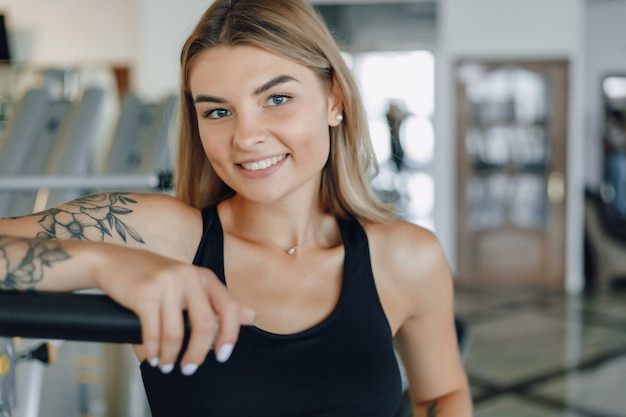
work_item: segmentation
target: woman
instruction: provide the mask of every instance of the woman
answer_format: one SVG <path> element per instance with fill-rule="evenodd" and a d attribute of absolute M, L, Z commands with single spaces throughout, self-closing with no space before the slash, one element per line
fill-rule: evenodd
<path fill-rule="evenodd" d="M 137 313 L 142 323 L 143 345 L 135 346 L 153 416 L 229 415 L 282 416 L 393 416 L 400 401 L 401 384 L 394 348 L 400 353 L 408 376 L 414 416 L 471 416 L 468 384 L 458 354 L 453 319 L 453 283 L 442 251 L 434 235 L 412 224 L 394 220 L 392 209 L 376 199 L 367 182 L 375 167 L 365 116 L 354 81 L 329 33 L 311 7 L 301 0 L 216 0 L 206 12 L 183 47 L 179 144 L 176 198 L 160 195 L 108 193 L 84 197 L 39 214 L 0 221 L 0 247 L 6 265 L 0 271 L 2 288 L 64 291 L 96 287 Z M 180 312 L 187 309 L 193 329 L 186 340 Z"/>

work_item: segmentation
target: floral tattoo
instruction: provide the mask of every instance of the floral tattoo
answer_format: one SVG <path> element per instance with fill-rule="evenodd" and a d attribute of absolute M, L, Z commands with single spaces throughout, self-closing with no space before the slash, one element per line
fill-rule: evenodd
<path fill-rule="evenodd" d="M 20 237 L 0 237 L 0 289 L 11 289 L 32 288 L 43 279 L 45 267 L 50 267 L 55 263 L 68 259 L 71 257 L 57 240 L 77 240 L 97 242 L 103 242 L 106 236 L 112 237 L 116 233 L 125 243 L 130 239 L 140 243 L 145 243 L 139 234 L 130 226 L 119 218 L 134 211 L 127 206 L 138 202 L 126 194 L 116 192 L 90 195 L 76 199 L 60 208 L 55 208 L 42 212 L 43 216 L 38 221 L 43 230 L 37 234 L 37 240 Z"/>
<path fill-rule="evenodd" d="M 44 267 L 50 267 L 53 263 L 65 260 L 70 257 L 57 241 L 45 241 L 22 238 L 18 238 L 0 237 L 0 271 L 4 272 L 5 277 L 0 280 L 0 288 L 9 290 L 27 288 L 31 288 L 43 279 L 43 273 Z"/>
<path fill-rule="evenodd" d="M 138 202 L 123 193 L 107 193 L 86 196 L 75 200 L 60 209 L 56 208 L 46 211 L 44 216 L 38 221 L 44 230 L 37 235 L 38 238 L 69 240 L 81 240 L 99 242 L 104 241 L 105 235 L 112 237 L 114 231 L 125 243 L 129 235 L 134 240 L 140 243 L 145 243 L 138 233 L 131 227 L 119 219 L 120 216 L 132 213 L 131 209 L 126 206 Z"/>

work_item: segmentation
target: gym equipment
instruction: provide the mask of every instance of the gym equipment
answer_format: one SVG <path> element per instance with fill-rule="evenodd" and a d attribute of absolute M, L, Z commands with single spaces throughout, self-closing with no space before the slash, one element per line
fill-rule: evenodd
<path fill-rule="evenodd" d="M 65 99 L 53 100 L 48 90 L 32 90 L 27 93 L 24 102 L 16 114 L 16 122 L 11 128 L 5 144 L 0 150 L 0 158 L 7 160 L 6 167 L 2 161 L 3 168 L 0 175 L 10 176 L 19 175 L 63 174 L 80 176 L 89 174 L 91 170 L 92 150 L 99 126 L 98 119 L 104 101 L 105 91 L 98 88 L 89 88 L 84 91 L 80 99 L 74 102 Z M 10 216 L 33 212 L 40 193 L 31 190 L 12 191 L 0 194 L 0 216 Z M 64 190 L 46 193 L 39 209 L 78 197 L 81 190 Z M 39 118 L 35 115 L 27 120 L 31 126 L 23 126 L 22 115 L 31 116 L 30 111 L 34 108 L 42 112 Z"/>
<path fill-rule="evenodd" d="M 105 98 L 105 91 L 99 88 L 86 88 L 83 92 L 80 100 L 74 107 L 72 112 L 69 116 L 67 132 L 59 138 L 59 145 L 55 147 L 55 154 L 51 154 L 46 170 L 46 174 L 57 175 L 72 175 L 79 176 L 93 173 L 93 150 L 96 146 L 95 142 L 100 126 L 100 121 Z M 80 190 L 55 190 L 50 192 L 46 206 L 50 207 L 78 197 L 84 193 Z"/>
<path fill-rule="evenodd" d="M 63 176 L 25 175 L 0 177 L 0 190 L 38 190 L 43 188 L 50 189 L 83 189 L 87 188 L 102 189 L 118 189 L 122 190 L 140 188 L 144 189 L 167 188 L 166 186 L 171 180 L 167 174 L 161 175 L 116 175 L 84 176 L 80 177 L 74 176 Z"/>
<path fill-rule="evenodd" d="M 126 343 L 137 344 L 141 343 L 141 326 L 138 318 L 133 312 L 123 307 L 104 294 L 62 293 L 0 290 L 0 336 L 9 337 L 19 336 L 27 338 L 56 339 L 113 343 Z M 184 314 L 185 331 L 188 335 L 190 329 L 190 322 Z"/>
<path fill-rule="evenodd" d="M 133 93 L 127 93 L 124 98 L 122 109 L 109 154 L 105 169 L 105 173 L 128 174 L 173 172 L 172 152 L 174 147 L 171 141 L 174 115 L 176 110 L 176 96 L 171 95 L 156 103 L 146 103 Z"/>
<path fill-rule="evenodd" d="M 157 102 L 146 102 L 133 93 L 127 93 L 110 144 L 110 149 L 103 149 L 101 145 L 102 122 L 107 104 L 112 98 L 102 87 L 86 87 L 71 100 L 65 87 L 61 89 L 62 97 L 55 99 L 55 86 L 61 77 L 65 85 L 69 72 L 63 71 L 58 74 L 48 74 L 46 79 L 56 81 L 44 83 L 45 87 L 27 90 L 12 116 L 4 138 L 0 138 L 0 181 L 8 182 L 0 188 L 0 217 L 21 215 L 46 209 L 89 193 L 110 189 L 131 189 L 137 191 L 152 191 L 157 187 L 162 191 L 171 187 L 171 179 L 174 168 L 173 155 L 173 131 L 177 100 L 176 95 L 170 95 Z M 18 187 L 22 180 L 42 180 L 42 185 L 26 189 Z M 109 154 L 105 159 L 95 154 L 97 150 Z M 104 160 L 102 168 L 98 168 L 97 160 Z M 53 181 L 42 177 L 57 177 Z"/>
<path fill-rule="evenodd" d="M 54 344 L 50 342 L 43 342 L 23 352 L 17 353 L 12 339 L 4 338 L 0 338 L 0 417 L 11 417 L 10 411 L 15 407 L 16 401 L 16 394 L 15 390 L 16 384 L 16 375 L 15 368 L 17 364 L 21 362 L 35 360 L 45 364 L 50 364 L 54 362 L 56 358 L 56 348 Z"/>
<path fill-rule="evenodd" d="M 0 141 L 0 176 L 14 176 L 21 173 L 30 153 L 34 147 L 35 142 L 47 118 L 50 108 L 49 92 L 44 89 L 35 89 L 27 91 L 17 106 L 14 115 L 11 119 L 4 140 Z M 0 216 L 6 216 L 11 205 L 11 194 L 0 193 Z"/>
<path fill-rule="evenodd" d="M 58 340 L 63 338 L 64 350 L 69 348 L 80 358 L 88 358 L 91 363 L 75 363 L 77 372 L 80 406 L 83 411 L 94 405 L 81 402 L 100 402 L 100 381 L 103 377 L 91 362 L 99 362 L 102 355 L 113 357 L 115 362 L 127 360 L 121 352 L 112 352 L 109 345 L 108 352 L 102 353 L 100 345 L 92 344 L 73 345 L 67 341 L 103 342 L 109 344 L 141 343 L 141 328 L 139 320 L 133 312 L 121 306 L 105 295 L 89 293 L 66 293 L 7 291 L 0 291 L 0 417 L 10 417 L 16 403 L 15 396 L 18 391 L 17 405 L 22 416 L 37 416 L 44 383 L 44 369 L 41 365 L 55 356 L 55 345 L 39 343 L 23 353 L 15 353 L 11 338 L 17 336 L 26 338 Z M 141 386 L 140 377 L 132 371 L 139 372 L 137 367 L 129 361 L 127 366 L 120 366 L 118 379 L 126 384 L 134 398 L 141 398 L 144 393 L 136 388 Z M 22 375 L 17 376 L 18 380 L 16 386 L 15 364 L 28 359 L 37 359 L 36 363 L 26 363 Z M 1 376 L 2 362 L 10 364 L 10 373 Z M 191 330 L 188 318 L 184 315 L 186 338 Z M 81 380 L 80 375 L 86 376 L 87 380 Z M 129 415 L 140 415 L 134 412 L 129 411 Z M 27 385 L 19 384 L 24 381 Z"/>
<path fill-rule="evenodd" d="M 15 372 L 14 361 L 15 353 L 12 339 L 4 339 L 0 338 L 0 417 L 10 417 L 10 412 L 15 406 L 16 399 L 15 390 L 16 381 L 15 380 Z"/>
<path fill-rule="evenodd" d="M 60 100 L 60 101 L 48 101 L 48 110 L 44 121 L 40 123 L 39 131 L 28 148 L 29 152 L 25 159 L 20 171 L 16 173 L 21 175 L 28 174 L 43 174 L 50 155 L 57 145 L 62 130 L 61 128 L 67 118 L 71 105 L 70 101 Z M 37 195 L 36 191 L 17 190 L 3 197 L 8 200 L 6 211 L 3 215 L 14 215 L 32 212 Z"/>
<path fill-rule="evenodd" d="M 588 262 L 589 272 L 593 279 L 590 286 L 598 292 L 610 292 L 614 285 L 618 285 L 626 275 L 626 219 L 620 216 L 614 206 L 614 201 L 607 201 L 601 194 L 587 190 L 585 194 L 585 232 L 589 251 L 586 261 Z"/>
<path fill-rule="evenodd" d="M 165 192 L 171 189 L 173 168 L 173 123 L 177 98 L 174 94 L 156 102 L 148 102 L 129 92 L 121 107 L 111 86 L 103 86 L 101 82 L 89 83 L 98 87 L 86 87 L 76 69 L 44 71 L 40 87 L 33 88 L 31 83 L 25 88 L 17 105 L 11 105 L 7 122 L 0 132 L 0 217 L 26 214 L 53 206 L 91 192 L 114 190 Z M 0 309 L 13 315 L 21 315 L 25 306 L 44 314 L 37 317 L 29 316 L 8 334 L 0 332 L 0 356 L 1 365 L 9 362 L 11 375 L 0 376 L 0 417 L 58 417 L 77 414 L 98 417 L 102 415 L 104 404 L 116 415 L 145 416 L 144 395 L 134 356 L 126 344 L 140 341 L 140 324 L 132 312 L 123 309 L 104 296 L 73 294 L 8 293 L 0 291 Z M 61 317 L 87 318 L 73 307 L 87 309 L 106 319 L 98 322 L 75 323 L 70 327 L 44 325 L 32 327 L 28 322 L 29 317 L 43 324 L 46 318 L 56 323 L 64 322 Z M 40 353 L 36 349 L 49 339 L 60 348 L 57 366 L 49 367 L 39 360 L 25 360 Z M 88 356 L 95 361 L 118 364 L 114 370 L 107 367 L 95 369 L 78 363 Z M 121 331 L 116 326 L 121 324 L 133 330 Z M 107 118 L 107 106 L 116 108 Z M 49 306 L 54 313 L 46 312 Z"/>
<path fill-rule="evenodd" d="M 101 143 L 99 123 L 105 106 L 110 100 L 102 88 L 87 88 L 73 101 L 68 94 L 57 100 L 49 85 L 42 89 L 27 90 L 0 139 L 0 216 L 21 215 L 44 209 L 87 193 L 104 190 L 142 190 L 163 191 L 172 187 L 171 149 L 161 147 L 171 139 L 171 117 L 161 118 L 173 114 L 174 97 L 155 105 L 144 104 L 150 110 L 149 117 L 141 116 L 143 144 L 127 150 L 142 155 L 144 164 L 137 171 L 119 170 L 104 173 L 97 168 L 95 151 Z M 29 326 L 21 322 L 19 330 L 4 338 L 0 337 L 0 351 L 7 350 L 6 356 L 0 356 L 0 364 L 7 364 L 7 376 L 0 375 L 0 417 L 59 417 L 65 415 L 79 415 L 101 416 L 106 406 L 117 415 L 140 416 L 146 413 L 140 376 L 129 347 L 119 345 L 127 342 L 108 339 L 99 343 L 80 343 L 84 337 L 75 337 L 63 332 L 43 332 L 40 336 L 20 332 Z M 48 338 L 61 348 L 57 366 L 49 367 L 41 361 L 25 361 L 23 355 L 14 351 L 13 336 L 22 336 L 18 344 L 26 345 L 21 349 L 30 352 Z M 19 307 L 3 299 L 1 307 L 16 313 L 29 302 L 21 299 Z M 120 367 L 114 371 L 89 364 L 112 361 Z M 101 298 L 89 299 L 89 308 L 100 305 Z M 60 294 L 60 299 L 50 296 L 65 306 L 72 305 Z M 135 339 L 140 337 L 139 321 L 135 319 Z M 99 337 L 90 337 L 88 342 L 100 342 Z M 119 338 L 119 333 L 113 331 L 105 334 Z M 80 313 L 65 312 L 70 316 L 79 317 Z M 149 166 L 155 161 L 160 161 L 154 169 Z M 45 388 L 50 382 L 54 380 L 54 387 Z M 81 361 L 89 357 L 88 367 Z M 93 323 L 84 325 L 94 331 Z M 35 311 L 41 307 L 30 304 Z M 86 296 L 80 294 L 79 299 L 84 301 Z M 110 347 L 104 343 L 119 343 Z"/>

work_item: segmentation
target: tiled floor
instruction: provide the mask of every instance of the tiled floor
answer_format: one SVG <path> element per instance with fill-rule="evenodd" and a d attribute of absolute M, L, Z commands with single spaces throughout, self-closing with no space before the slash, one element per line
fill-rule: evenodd
<path fill-rule="evenodd" d="M 467 324 L 469 331 L 469 347 L 466 354 L 465 361 L 474 399 L 475 417 L 557 417 L 626 417 L 626 291 L 622 290 L 606 294 L 589 294 L 578 296 L 518 290 L 496 290 L 457 288 L 456 299 L 456 314 Z"/>

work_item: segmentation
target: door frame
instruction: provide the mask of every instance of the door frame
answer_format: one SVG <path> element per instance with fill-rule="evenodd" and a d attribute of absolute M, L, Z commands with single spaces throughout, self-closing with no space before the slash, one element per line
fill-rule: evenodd
<path fill-rule="evenodd" d="M 468 179 L 473 171 L 465 149 L 465 134 L 470 125 L 470 115 L 469 103 L 464 83 L 458 71 L 467 64 L 478 65 L 488 71 L 509 67 L 525 69 L 543 74 L 550 80 L 551 90 L 551 121 L 548 128 L 548 134 L 551 139 L 550 156 L 548 167 L 550 173 L 559 173 L 564 181 L 564 194 L 560 201 L 548 201 L 547 228 L 541 243 L 545 262 L 539 266 L 535 275 L 527 278 L 521 285 L 556 290 L 563 289 L 565 284 L 566 213 L 567 189 L 567 155 L 569 62 L 565 60 L 499 60 L 461 59 L 453 66 L 455 85 L 455 98 L 457 128 L 456 132 L 457 166 L 457 208 L 456 212 L 457 238 L 457 268 L 458 282 L 465 286 L 489 284 L 502 285 L 511 285 L 510 281 L 493 276 L 478 276 L 476 272 L 476 256 L 471 250 L 476 238 L 469 229 L 466 217 L 468 206 L 465 187 Z M 517 279 L 512 285 L 520 285 Z"/>

